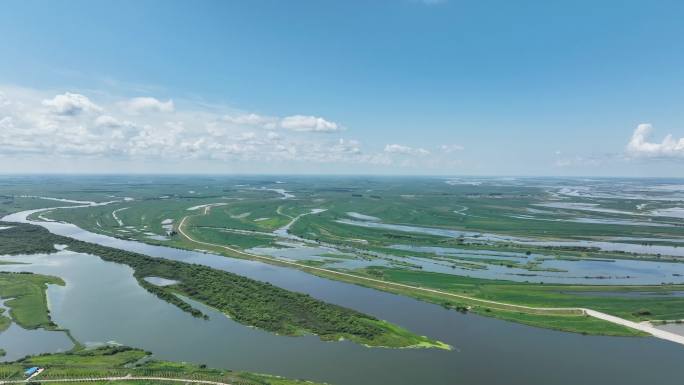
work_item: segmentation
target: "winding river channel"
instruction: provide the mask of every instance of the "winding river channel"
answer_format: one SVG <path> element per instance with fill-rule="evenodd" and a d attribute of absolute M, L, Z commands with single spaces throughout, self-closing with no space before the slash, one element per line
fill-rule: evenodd
<path fill-rule="evenodd" d="M 150 350 L 160 359 L 197 362 L 216 367 L 262 372 L 341 385 L 406 385 L 501 384 L 514 385 L 543 384 L 554 385 L 583 383 L 600 384 L 680 384 L 684 374 L 684 350 L 680 345 L 652 338 L 593 337 L 534 328 L 470 314 L 463 314 L 409 298 L 317 277 L 300 271 L 257 262 L 118 239 L 85 231 L 72 224 L 52 222 L 34 222 L 55 233 L 81 240 L 158 257 L 206 265 L 270 283 L 291 290 L 307 293 L 322 300 L 355 309 L 395 323 L 452 345 L 455 350 L 367 348 L 350 342 L 322 342 L 315 336 L 285 337 L 244 326 L 213 310 L 198 304 L 211 318 L 207 320 L 196 319 L 150 294 L 138 285 L 129 267 L 103 261 L 96 257 L 64 250 L 49 255 L 11 256 L 2 259 L 31 263 L 24 265 L 5 265 L 2 270 L 29 271 L 63 277 L 67 286 L 49 286 L 48 297 L 53 320 L 62 327 L 69 329 L 76 339 L 87 344 L 115 342 Z M 0 345 L 7 350 L 9 360 L 17 356 L 13 351 L 21 350 L 21 354 L 68 349 L 61 337 L 44 338 L 45 344 L 27 352 L 21 338 L 12 338 L 0 333 Z M 38 209 L 5 216 L 4 221 L 26 222 L 29 215 Z"/>

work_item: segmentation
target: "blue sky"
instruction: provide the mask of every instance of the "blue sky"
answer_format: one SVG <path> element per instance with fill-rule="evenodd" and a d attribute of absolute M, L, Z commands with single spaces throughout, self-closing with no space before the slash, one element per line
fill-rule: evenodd
<path fill-rule="evenodd" d="M 215 172 L 533 175 L 684 176 L 684 102 L 684 4 L 680 1 L 463 1 L 448 0 L 324 1 L 6 1 L 0 14 L 0 158 L 5 159 L 0 172 Z"/>

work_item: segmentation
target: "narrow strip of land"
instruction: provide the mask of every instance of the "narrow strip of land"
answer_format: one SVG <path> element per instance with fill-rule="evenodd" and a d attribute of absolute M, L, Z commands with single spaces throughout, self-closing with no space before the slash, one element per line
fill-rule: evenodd
<path fill-rule="evenodd" d="M 638 323 L 604 313 L 589 309 L 583 308 L 585 314 L 593 317 L 641 331 L 648 333 L 656 337 L 678 343 L 684 345 L 684 336 L 659 329 L 651 325 L 643 323 Z"/>
<path fill-rule="evenodd" d="M 320 267 L 311 266 L 300 263 L 251 253 L 231 247 L 197 240 L 188 235 L 183 228 L 189 216 L 184 216 L 178 226 L 178 232 L 188 240 L 195 243 L 223 249 L 250 258 L 280 265 L 287 265 L 303 270 L 317 271 L 323 273 L 388 286 L 447 296 L 506 310 L 510 310 L 538 314 L 572 314 L 589 316 L 650 334 L 655 337 L 684 345 L 684 336 L 658 329 L 652 326 L 638 323 L 590 309 L 582 308 L 548 308 L 527 306 L 482 299 L 433 289 L 386 281 L 333 270 Z"/>
<path fill-rule="evenodd" d="M 155 377 L 139 376 L 132 376 L 117 377 L 97 377 L 77 378 L 55 379 L 41 379 L 38 381 L 42 383 L 49 382 L 86 382 L 109 381 L 134 381 L 138 380 L 149 381 L 168 381 L 172 382 L 195 383 L 211 385 L 232 385 L 229 383 L 225 383 L 213 381 L 178 378 Z M 26 383 L 26 380 L 9 380 L 7 381 L 0 381 L 0 384 Z"/>

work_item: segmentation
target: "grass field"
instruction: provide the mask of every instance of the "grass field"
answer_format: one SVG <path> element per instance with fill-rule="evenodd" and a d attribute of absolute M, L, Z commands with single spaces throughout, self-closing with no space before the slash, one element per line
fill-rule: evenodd
<path fill-rule="evenodd" d="M 273 376 L 244 372 L 238 372 L 222 369 L 213 369 L 200 365 L 185 363 L 152 360 L 149 352 L 120 346 L 107 346 L 98 348 L 65 353 L 47 354 L 27 357 L 15 362 L 0 364 L 0 381 L 15 380 L 22 380 L 24 368 L 36 366 L 46 369 L 34 381 L 46 380 L 89 378 L 122 377 L 129 376 L 138 377 L 162 377 L 167 378 L 211 381 L 239 385 L 297 385 L 304 384 L 317 385 L 312 382 L 287 379 Z M 120 381 L 102 381 L 119 384 L 176 384 L 180 382 L 143 380 L 124 380 Z"/>
<path fill-rule="evenodd" d="M 51 284 L 58 285 L 65 285 L 64 281 L 57 277 L 27 273 L 0 272 L 0 297 L 3 301 L 4 307 L 0 309 L 0 334 L 8 329 L 13 321 L 24 329 L 35 329 L 42 328 L 46 330 L 61 330 L 51 319 L 47 303 L 46 294 L 47 285 Z M 5 355 L 5 350 L 0 348 L 0 357 Z M 73 340 L 69 332 L 65 330 L 68 336 Z M 75 346 L 79 347 L 78 343 L 74 340 Z"/>
<path fill-rule="evenodd" d="M 10 309 L 9 316 L 16 323 L 26 329 L 46 328 L 47 329 L 55 328 L 56 326 L 50 319 L 45 292 L 48 284 L 64 285 L 64 281 L 57 277 L 26 273 L 16 273 L 0 272 L 0 298 L 5 300 L 4 305 Z M 2 320 L 2 325 L 9 326 L 7 316 L 3 315 Z"/>

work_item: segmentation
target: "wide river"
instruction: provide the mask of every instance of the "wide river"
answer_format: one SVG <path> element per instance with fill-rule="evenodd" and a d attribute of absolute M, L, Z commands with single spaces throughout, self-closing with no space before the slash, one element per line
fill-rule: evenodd
<path fill-rule="evenodd" d="M 87 344 L 113 341 L 153 351 L 157 358 L 202 363 L 215 367 L 254 371 L 327 382 L 340 385 L 406 385 L 501 384 L 512 385 L 545 384 L 681 384 L 684 373 L 684 348 L 680 345 L 652 338 L 593 337 L 534 328 L 470 314 L 465 315 L 412 299 L 313 276 L 300 271 L 256 262 L 117 239 L 85 231 L 71 224 L 36 222 L 56 234 L 158 257 L 202 264 L 271 283 L 284 288 L 307 293 L 317 298 L 368 313 L 453 345 L 454 350 L 368 348 L 349 342 L 321 342 L 316 336 L 284 337 L 241 325 L 210 309 L 203 308 L 211 318 L 207 321 L 196 319 L 148 293 L 137 284 L 130 268 L 66 250 L 50 255 L 16 256 L 2 259 L 30 262 L 30 265 L 4 265 L 3 270 L 29 271 L 60 276 L 66 281 L 66 287 L 51 286 L 47 292 L 53 319 L 59 326 L 70 329 L 76 339 Z M 26 354 L 21 338 L 2 338 L 4 332 L 0 337 L 0 344 L 12 357 L 17 349 Z M 44 338 L 47 344 L 34 352 L 67 348 L 62 338 Z M 6 221 L 25 221 L 31 210 L 4 217 Z"/>

